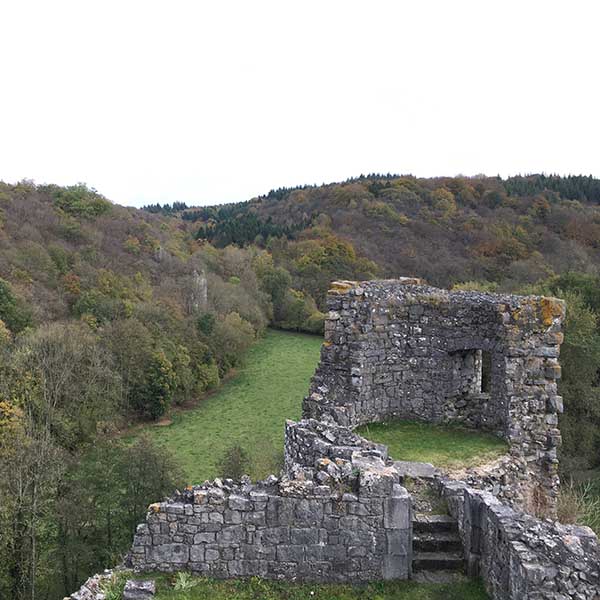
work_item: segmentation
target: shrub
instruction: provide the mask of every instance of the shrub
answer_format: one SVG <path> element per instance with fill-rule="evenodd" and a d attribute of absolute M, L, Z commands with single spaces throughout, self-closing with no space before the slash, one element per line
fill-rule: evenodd
<path fill-rule="evenodd" d="M 219 385 L 220 381 L 218 366 L 212 359 L 211 362 L 205 364 L 199 363 L 194 366 L 194 371 L 196 379 L 196 393 L 201 394 Z"/>
<path fill-rule="evenodd" d="M 244 448 L 239 445 L 234 445 L 227 449 L 224 455 L 220 461 L 218 467 L 221 473 L 222 477 L 238 480 L 249 470 L 250 460 L 248 455 Z"/>
<path fill-rule="evenodd" d="M 92 315 L 101 323 L 117 319 L 125 316 L 125 308 L 121 300 L 107 296 L 97 289 L 92 289 L 82 293 L 72 308 L 75 315 L 80 317 L 85 314 Z"/>
<path fill-rule="evenodd" d="M 402 213 L 399 212 L 394 208 L 385 202 L 377 201 L 365 203 L 363 210 L 366 216 L 373 218 L 380 218 L 386 221 L 402 225 L 406 225 L 409 221 L 408 217 Z"/>
<path fill-rule="evenodd" d="M 75 185 L 66 187 L 52 186 L 47 186 L 52 195 L 56 206 L 66 213 L 77 217 L 94 218 L 107 213 L 111 208 L 111 203 L 94 189 L 88 188 L 86 184 L 80 183 Z"/>
<path fill-rule="evenodd" d="M 324 326 L 326 315 L 318 311 L 312 314 L 308 319 L 303 329 L 309 333 L 319 334 L 323 334 L 324 330 Z"/>
<path fill-rule="evenodd" d="M 180 572 L 175 575 L 174 582 L 173 586 L 175 591 L 187 591 L 193 588 L 198 584 L 198 580 L 194 576 L 189 573 L 185 572 Z"/>
<path fill-rule="evenodd" d="M 251 324 L 243 319 L 235 312 L 231 312 L 223 319 L 216 321 L 213 335 L 213 339 L 220 361 L 222 367 L 235 366 L 239 364 L 241 358 L 251 345 L 255 338 L 255 333 Z"/>
<path fill-rule="evenodd" d="M 175 376 L 175 382 L 173 399 L 176 404 L 180 404 L 191 399 L 195 391 L 196 385 L 196 380 L 194 371 L 191 366 L 191 359 L 189 351 L 186 346 L 179 344 L 174 347 L 169 349 L 169 356 Z"/>
<path fill-rule="evenodd" d="M 197 318 L 196 325 L 199 332 L 207 336 L 211 335 L 214 329 L 215 323 L 215 315 L 211 313 L 204 313 Z"/>
<path fill-rule="evenodd" d="M 558 503 L 558 517 L 560 522 L 565 523 L 575 523 L 590 526 L 596 533 L 600 534 L 600 495 L 590 482 L 577 486 L 571 481 L 569 485 L 563 484 Z"/>
<path fill-rule="evenodd" d="M 12 333 L 18 333 L 22 331 L 32 323 L 31 310 L 20 300 L 14 295 L 7 281 L 0 278 L 0 318 Z"/>
<path fill-rule="evenodd" d="M 131 236 L 124 241 L 123 246 L 126 251 L 132 254 L 137 255 L 141 254 L 141 244 L 138 238 Z"/>
<path fill-rule="evenodd" d="M 101 587 L 105 600 L 121 600 L 127 579 L 126 573 L 113 573 L 110 578 L 102 582 Z"/>
<path fill-rule="evenodd" d="M 172 364 L 161 349 L 153 353 L 146 367 L 144 381 L 134 384 L 131 394 L 132 407 L 143 416 L 153 419 L 157 419 L 167 411 L 173 399 L 177 382 L 177 378 Z"/>
<path fill-rule="evenodd" d="M 48 252 L 56 268 L 61 275 L 65 275 L 72 268 L 73 264 L 72 258 L 66 250 L 62 247 L 58 245 L 54 244 L 48 248 Z"/>
<path fill-rule="evenodd" d="M 4 322 L 0 318 L 0 349 L 5 346 L 11 341 L 12 337 L 10 330 L 6 326 Z"/>

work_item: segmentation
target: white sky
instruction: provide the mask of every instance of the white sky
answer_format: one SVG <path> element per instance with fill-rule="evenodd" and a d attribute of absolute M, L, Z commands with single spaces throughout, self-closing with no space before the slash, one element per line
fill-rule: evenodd
<path fill-rule="evenodd" d="M 0 0 L 0 179 L 12 182 L 25 178 L 62 184 L 84 181 L 118 203 L 133 205 L 180 200 L 196 205 L 244 200 L 280 186 L 337 181 L 368 172 L 401 172 L 422 176 L 550 172 L 600 175 L 600 35 L 600 1 L 504 0 L 317 1 L 41 0 Z"/>

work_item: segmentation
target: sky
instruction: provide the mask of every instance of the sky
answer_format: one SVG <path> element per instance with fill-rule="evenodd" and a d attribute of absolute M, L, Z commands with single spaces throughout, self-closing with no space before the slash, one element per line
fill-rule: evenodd
<path fill-rule="evenodd" d="M 277 187 L 338 181 L 370 172 L 411 173 L 418 176 L 506 175 L 535 172 L 600 175 L 600 46 L 597 33 L 600 5 L 596 0 L 500 0 L 398 0 L 206 1 L 102 0 L 0 0 L 0 180 L 13 183 L 24 178 L 63 185 L 85 182 L 119 204 L 136 205 L 182 201 L 194 206 L 246 200 Z"/>

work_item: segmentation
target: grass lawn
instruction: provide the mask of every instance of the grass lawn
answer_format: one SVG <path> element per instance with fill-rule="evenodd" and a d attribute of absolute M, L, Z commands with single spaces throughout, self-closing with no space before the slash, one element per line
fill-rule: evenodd
<path fill-rule="evenodd" d="M 319 584 L 307 584 L 275 582 L 254 578 L 243 580 L 214 581 L 206 578 L 182 577 L 190 587 L 185 590 L 175 590 L 172 583 L 181 580 L 181 574 L 173 578 L 160 574 L 156 577 L 157 585 L 156 600 L 305 600 L 314 598 L 316 600 L 487 600 L 487 596 L 480 582 L 471 580 L 449 584 L 420 584 L 408 581 L 377 582 L 365 585 Z"/>
<path fill-rule="evenodd" d="M 317 336 L 270 330 L 248 352 L 245 362 L 236 375 L 213 394 L 200 402 L 196 408 L 174 413 L 172 424 L 159 426 L 149 425 L 141 430 L 149 433 L 156 443 L 163 445 L 172 452 L 183 469 L 191 485 L 219 475 L 216 465 L 228 448 L 239 443 L 249 454 L 253 465 L 248 474 L 254 478 L 262 478 L 278 468 L 277 459 L 282 456 L 285 418 L 298 419 L 301 415 L 302 400 L 308 391 L 310 379 L 318 362 L 322 338 Z"/>
<path fill-rule="evenodd" d="M 488 462 L 508 452 L 508 446 L 504 441 L 491 434 L 468 430 L 452 426 L 444 426 L 408 421 L 391 421 L 384 423 L 374 423 L 360 427 L 357 432 L 368 439 L 388 446 L 390 456 L 396 460 L 427 462 L 441 468 L 456 468 L 474 466 Z"/>

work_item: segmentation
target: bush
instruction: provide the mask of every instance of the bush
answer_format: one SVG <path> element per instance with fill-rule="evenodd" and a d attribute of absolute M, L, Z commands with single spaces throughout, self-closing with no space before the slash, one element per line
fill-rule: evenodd
<path fill-rule="evenodd" d="M 251 345 L 255 338 L 255 331 L 250 323 L 241 318 L 239 314 L 235 312 L 231 312 L 223 319 L 216 321 L 212 338 L 219 357 L 220 366 L 225 370 L 229 367 L 238 365 L 243 355 Z"/>
<path fill-rule="evenodd" d="M 597 534 L 600 534 L 600 495 L 590 482 L 577 486 L 571 481 L 568 486 L 563 483 L 558 503 L 558 517 L 560 522 L 568 524 L 573 523 L 590 526 Z"/>
<path fill-rule="evenodd" d="M 241 445 L 234 445 L 227 449 L 218 466 L 221 473 L 222 477 L 238 480 L 249 471 L 250 461 L 248 454 Z"/>
<path fill-rule="evenodd" d="M 153 419 L 161 417 L 169 408 L 174 396 L 177 382 L 177 377 L 172 364 L 161 349 L 153 353 L 146 368 L 144 381 L 133 386 L 131 394 L 132 407 L 141 415 Z"/>
<path fill-rule="evenodd" d="M 124 317 L 126 312 L 123 302 L 119 299 L 107 296 L 97 289 L 93 289 L 82 293 L 72 308 L 75 315 L 80 317 L 86 314 L 91 315 L 100 323 L 109 321 Z"/>
<path fill-rule="evenodd" d="M 214 329 L 215 323 L 215 315 L 211 313 L 204 313 L 197 318 L 196 325 L 199 332 L 207 336 L 211 335 Z"/>
<path fill-rule="evenodd" d="M 10 342 L 12 338 L 10 330 L 6 326 L 4 322 L 0 318 L 0 349 L 6 346 Z"/>
<path fill-rule="evenodd" d="M 310 316 L 307 321 L 303 329 L 309 333 L 319 334 L 323 334 L 324 330 L 325 314 L 317 311 Z"/>
<path fill-rule="evenodd" d="M 32 318 L 30 309 L 20 300 L 14 295 L 8 282 L 0 278 L 0 318 L 12 333 L 18 333 L 22 331 L 31 324 Z"/>
<path fill-rule="evenodd" d="M 220 380 L 218 367 L 214 361 L 210 361 L 212 362 L 204 364 L 200 363 L 194 366 L 194 371 L 196 379 L 196 393 L 199 395 L 219 385 Z"/>
<path fill-rule="evenodd" d="M 65 187 L 49 186 L 49 190 L 53 196 L 56 206 L 66 213 L 78 217 L 93 218 L 107 213 L 111 208 L 111 203 L 95 190 L 80 182 L 79 184 Z"/>
<path fill-rule="evenodd" d="M 190 590 L 198 584 L 198 580 L 191 574 L 186 572 L 178 572 L 175 576 L 173 586 L 175 591 L 182 591 L 184 592 Z"/>

